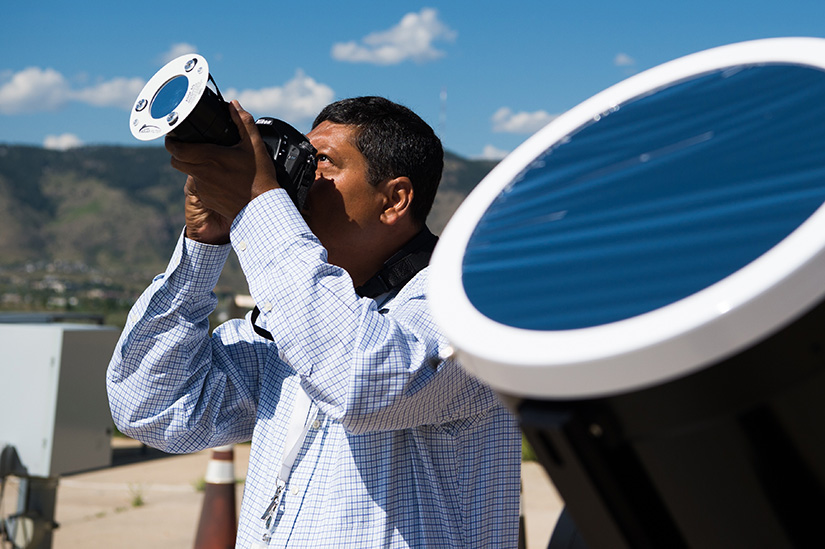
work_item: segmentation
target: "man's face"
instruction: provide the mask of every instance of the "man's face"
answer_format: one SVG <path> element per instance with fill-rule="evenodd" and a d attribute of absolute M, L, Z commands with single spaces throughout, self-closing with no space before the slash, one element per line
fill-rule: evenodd
<path fill-rule="evenodd" d="M 369 184 L 367 160 L 355 146 L 355 127 L 324 121 L 307 135 L 316 150 L 318 163 L 315 182 L 310 189 L 304 214 L 310 228 L 328 251 L 328 261 L 352 272 L 349 266 L 370 250 L 369 246 L 373 233 L 381 228 L 380 216 L 385 202 L 384 197 L 376 188 Z"/>

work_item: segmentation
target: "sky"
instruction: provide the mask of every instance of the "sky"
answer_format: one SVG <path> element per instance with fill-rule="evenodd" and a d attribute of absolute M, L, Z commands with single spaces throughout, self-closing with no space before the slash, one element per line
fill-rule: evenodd
<path fill-rule="evenodd" d="M 211 74 L 225 99 L 236 99 L 255 116 L 279 117 L 306 133 L 319 109 L 334 100 L 361 95 L 381 95 L 412 108 L 436 130 L 447 150 L 467 158 L 502 158 L 553 118 L 608 87 L 635 74 L 687 54 L 740 41 L 783 36 L 825 36 L 825 0 L 672 0 L 604 1 L 572 0 L 409 2 L 326 1 L 296 2 L 235 0 L 230 2 L 112 1 L 59 2 L 7 2 L 0 20 L 0 143 L 33 145 L 56 149 L 105 144 L 147 146 L 133 138 L 129 129 L 129 112 L 145 83 L 171 59 L 187 53 L 198 53 L 207 59 Z M 162 146 L 162 141 L 149 141 L 148 146 Z"/>

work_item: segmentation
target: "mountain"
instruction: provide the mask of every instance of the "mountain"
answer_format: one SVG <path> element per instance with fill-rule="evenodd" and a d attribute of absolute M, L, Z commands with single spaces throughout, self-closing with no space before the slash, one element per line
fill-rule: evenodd
<path fill-rule="evenodd" d="M 0 145 L 0 309 L 21 308 L 36 309 L 54 302 L 58 307 L 70 302 L 53 289 L 86 289 L 100 295 L 101 285 L 112 292 L 117 287 L 127 294 L 122 298 L 127 302 L 158 272 L 163 270 L 183 226 L 183 185 L 186 177 L 169 166 L 169 154 L 161 147 L 89 146 L 60 152 L 31 146 Z M 447 152 L 443 179 L 429 222 L 431 229 L 438 234 L 462 200 L 495 165 L 494 161 L 468 160 Z M 244 283 L 236 263 L 231 260 L 225 272 L 228 285 L 238 287 Z M 31 297 L 39 287 L 45 293 L 40 297 Z"/>
<path fill-rule="evenodd" d="M 153 148 L 88 147 L 61 152 L 31 147 L 0 146 L 0 266 L 26 262 L 56 262 L 83 263 L 90 266 L 117 271 L 128 266 L 157 265 L 168 252 L 182 225 L 182 182 L 180 174 L 171 168 L 165 150 Z"/>

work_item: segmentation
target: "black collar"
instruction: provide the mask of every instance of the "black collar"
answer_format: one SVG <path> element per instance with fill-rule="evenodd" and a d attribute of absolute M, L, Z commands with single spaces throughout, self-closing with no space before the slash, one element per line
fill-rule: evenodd
<path fill-rule="evenodd" d="M 395 254 L 389 258 L 375 275 L 362 285 L 355 289 L 359 296 L 373 298 L 393 290 L 399 289 L 405 285 L 420 271 L 428 265 L 432 253 L 438 239 L 425 225 L 420 232 L 408 242 Z"/>

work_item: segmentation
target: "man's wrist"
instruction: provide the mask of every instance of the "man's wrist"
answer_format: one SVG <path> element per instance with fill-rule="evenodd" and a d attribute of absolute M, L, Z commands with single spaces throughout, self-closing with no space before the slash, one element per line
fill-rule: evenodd
<path fill-rule="evenodd" d="M 228 232 L 217 235 L 213 235 L 203 234 L 203 232 L 196 229 L 193 229 L 187 226 L 184 232 L 185 237 L 190 240 L 204 244 L 213 245 L 225 245 L 230 243 L 230 236 Z"/>

